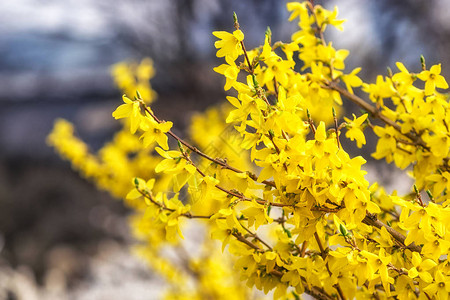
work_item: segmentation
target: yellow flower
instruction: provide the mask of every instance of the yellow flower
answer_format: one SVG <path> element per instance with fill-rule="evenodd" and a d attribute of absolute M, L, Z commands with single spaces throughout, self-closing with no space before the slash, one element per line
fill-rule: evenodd
<path fill-rule="evenodd" d="M 344 20 L 337 20 L 336 18 L 338 14 L 338 9 L 335 5 L 333 12 L 325 9 L 321 6 L 317 4 L 314 8 L 315 15 L 317 20 L 318 26 L 322 28 L 322 30 L 325 30 L 327 24 L 329 24 L 337 28 L 338 30 L 343 31 L 343 27 L 342 24 L 346 21 Z"/>
<path fill-rule="evenodd" d="M 450 247 L 450 241 L 437 237 L 431 233 L 425 233 L 425 237 L 427 240 L 422 249 L 422 254 L 433 259 L 437 261 L 441 255 L 443 255 L 447 254 Z"/>
<path fill-rule="evenodd" d="M 146 131 L 141 137 L 143 140 L 144 147 L 148 147 L 152 142 L 156 141 L 164 150 L 168 150 L 168 138 L 166 134 L 170 130 L 173 125 L 173 123 L 169 121 L 160 123 L 152 120 L 146 119 Z"/>
<path fill-rule="evenodd" d="M 264 224 L 271 223 L 272 219 L 267 215 L 265 210 L 262 206 L 258 207 L 254 206 L 255 207 L 250 207 L 242 211 L 241 210 L 242 214 L 248 218 L 248 226 L 252 226 L 254 225 L 257 231 L 258 227 Z"/>
<path fill-rule="evenodd" d="M 401 72 L 393 75 L 392 80 L 405 86 L 409 86 L 413 83 L 414 79 L 414 75 L 410 73 L 409 72 L 406 68 L 403 63 L 399 62 L 395 62 L 397 67 Z"/>
<path fill-rule="evenodd" d="M 387 162 L 390 163 L 393 158 L 392 153 L 396 151 L 397 147 L 397 143 L 395 137 L 397 133 L 395 129 L 391 126 L 384 127 L 376 126 L 374 128 L 374 132 L 379 138 L 376 149 L 376 152 L 371 155 L 375 158 L 380 159 L 386 157 Z"/>
<path fill-rule="evenodd" d="M 289 18 L 289 21 L 291 21 L 298 17 L 301 19 L 309 19 L 307 5 L 306 7 L 306 2 L 301 3 L 297 2 L 290 2 L 288 3 L 287 4 L 287 10 L 292 12 Z"/>
<path fill-rule="evenodd" d="M 124 94 L 130 95 L 134 95 L 137 89 L 142 97 L 142 100 L 147 104 L 152 103 L 157 96 L 150 83 L 150 79 L 154 76 L 155 72 L 152 59 L 147 58 L 143 58 L 139 64 L 135 62 L 121 62 L 112 66 L 112 75 L 116 85 L 117 85 Z"/>
<path fill-rule="evenodd" d="M 441 64 L 437 64 L 439 65 L 433 65 L 429 71 L 427 70 L 423 71 L 419 74 L 416 76 L 423 81 L 425 81 L 425 95 L 430 95 L 434 93 L 436 88 L 439 88 L 446 89 L 449 87 L 445 79 L 441 74 L 440 76 L 441 70 Z"/>
<path fill-rule="evenodd" d="M 200 181 L 200 186 L 201 192 L 198 200 L 202 201 L 203 200 L 207 198 L 205 197 L 210 197 L 212 194 L 212 190 L 216 188 L 216 185 L 218 185 L 220 181 L 217 179 L 213 177 L 209 176 L 204 176 Z"/>
<path fill-rule="evenodd" d="M 122 98 L 125 104 L 120 105 L 111 115 L 116 119 L 126 118 L 129 117 L 131 124 L 130 129 L 131 133 L 135 133 L 139 127 L 144 117 L 141 113 L 141 103 L 138 99 L 134 101 L 130 99 L 124 94 Z"/>
<path fill-rule="evenodd" d="M 355 114 L 351 114 L 353 115 L 353 121 L 345 117 L 344 118 L 347 123 L 347 128 L 346 137 L 353 141 L 356 140 L 357 144 L 357 147 L 360 148 L 367 143 L 363 132 L 361 128 L 361 126 L 367 118 L 368 114 L 365 114 L 357 118 L 356 118 Z"/>
<path fill-rule="evenodd" d="M 236 82 L 240 70 L 236 65 L 234 61 L 227 57 L 226 56 L 226 60 L 228 64 L 223 64 L 217 67 L 213 68 L 214 71 L 225 76 L 226 80 L 226 84 L 225 85 L 224 90 L 228 90 L 232 87 L 233 87 Z"/>
<path fill-rule="evenodd" d="M 216 31 L 212 34 L 221 40 L 215 42 L 215 46 L 218 50 L 216 55 L 219 57 L 230 57 L 234 62 L 239 55 L 243 53 L 240 43 L 244 38 L 244 33 L 240 30 L 235 30 L 232 34 L 228 32 L 224 31 Z"/>
<path fill-rule="evenodd" d="M 433 195 L 438 196 L 446 189 L 448 190 L 446 191 L 450 191 L 450 173 L 448 172 L 442 172 L 442 174 L 433 174 L 426 177 L 426 179 L 434 183 L 433 188 Z"/>
<path fill-rule="evenodd" d="M 319 157 L 323 157 L 324 153 L 324 147 L 327 136 L 326 131 L 325 124 L 322 120 L 318 126 L 315 133 L 315 140 L 312 149 L 313 149 L 313 153 Z"/>
<path fill-rule="evenodd" d="M 389 80 L 385 81 L 381 75 L 378 75 L 375 84 L 363 84 L 363 91 L 370 94 L 369 95 L 369 96 L 372 102 L 381 102 L 382 104 L 382 99 L 384 98 L 388 98 L 394 95 L 395 95 L 395 91 L 391 83 L 390 85 Z"/>
<path fill-rule="evenodd" d="M 411 278 L 416 278 L 418 275 L 424 282 L 429 283 L 433 281 L 433 277 L 431 275 L 428 271 L 437 265 L 433 260 L 429 259 L 422 260 L 422 259 L 419 253 L 413 251 L 412 256 L 412 262 L 413 266 L 408 272 L 408 276 Z"/>
<path fill-rule="evenodd" d="M 435 156 L 439 158 L 446 158 L 450 149 L 450 137 L 448 133 L 444 131 L 437 131 L 431 136 L 426 136 L 424 139 L 427 144 L 431 149 L 431 153 Z"/>
<path fill-rule="evenodd" d="M 348 91 L 353 94 L 353 90 L 352 87 L 357 87 L 361 86 L 363 82 L 362 81 L 357 75 L 361 70 L 360 66 L 359 68 L 355 68 L 351 73 L 346 75 L 342 75 L 342 79 L 346 85 Z"/>
<path fill-rule="evenodd" d="M 444 275 L 441 271 L 437 271 L 434 278 L 434 282 L 428 286 L 424 287 L 423 291 L 427 293 L 429 296 L 438 295 L 437 299 L 444 300 L 445 300 L 449 299 L 450 291 L 450 278 L 448 275 Z"/>

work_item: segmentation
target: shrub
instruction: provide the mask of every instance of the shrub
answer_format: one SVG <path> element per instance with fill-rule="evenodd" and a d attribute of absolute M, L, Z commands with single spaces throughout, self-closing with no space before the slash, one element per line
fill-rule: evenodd
<path fill-rule="evenodd" d="M 138 65 L 120 64 L 113 69 L 117 84 L 129 95 L 138 90 L 133 100 L 124 94 L 123 103 L 112 114 L 117 119 L 123 119 L 123 129 L 95 155 L 74 134 L 72 125 L 64 120 L 57 121 L 48 142 L 83 175 L 125 202 L 136 211 L 129 224 L 140 243 L 134 248 L 172 286 L 166 296 L 171 299 L 243 299 L 251 297 L 254 287 L 267 293 L 272 290 L 274 298 L 297 298 L 305 292 L 318 299 L 387 298 L 447 299 L 450 291 L 450 267 L 447 257 L 450 246 L 450 197 L 449 131 L 450 109 L 447 95 L 437 90 L 449 88 L 438 64 L 427 68 L 423 56 L 418 73 L 409 72 L 399 61 L 396 73 L 389 69 L 387 76 L 378 76 L 375 83 L 367 84 L 358 77 L 359 68 L 345 72 L 345 59 L 350 53 L 346 50 L 336 50 L 322 35 L 329 25 L 342 30 L 344 21 L 337 19 L 337 7 L 332 12 L 310 2 L 287 3 L 291 21 L 297 21 L 299 28 L 290 42 L 273 42 L 271 31 L 267 29 L 263 45 L 251 50 L 245 48 L 245 39 L 235 14 L 233 32 L 215 31 L 217 55 L 226 62 L 213 70 L 225 77 L 225 90 L 234 89 L 237 95 L 226 97 L 230 104 L 212 108 L 193 118 L 189 139 L 182 139 L 171 130 L 173 122 L 161 120 L 150 107 L 155 95 L 148 81 L 154 73 L 150 59 Z M 342 132 L 360 148 L 366 144 L 364 130 L 372 130 L 378 138 L 374 158 L 395 164 L 400 169 L 408 168 L 415 183 L 408 195 L 388 194 L 376 183 L 369 185 L 363 167 L 366 161 L 361 156 L 351 157 L 341 144 Z M 364 111 L 360 115 L 342 119 L 340 112 L 344 99 Z M 353 93 L 356 88 L 367 97 L 367 101 Z M 183 240 L 183 231 L 189 236 Z"/>

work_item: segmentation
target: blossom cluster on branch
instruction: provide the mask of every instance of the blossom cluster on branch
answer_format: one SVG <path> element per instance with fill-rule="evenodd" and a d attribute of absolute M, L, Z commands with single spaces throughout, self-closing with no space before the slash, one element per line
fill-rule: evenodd
<path fill-rule="evenodd" d="M 252 287 L 272 293 L 275 299 L 297 298 L 305 292 L 318 299 L 387 299 L 447 299 L 450 291 L 450 265 L 447 256 L 450 250 L 450 181 L 450 111 L 448 95 L 439 91 L 449 88 L 439 65 L 427 66 L 422 56 L 416 73 L 410 71 L 399 61 L 396 73 L 389 69 L 386 76 L 378 76 L 375 83 L 365 83 L 358 75 L 361 68 L 345 71 L 345 60 L 350 51 L 335 48 L 324 37 L 324 31 L 331 26 L 343 31 L 343 20 L 339 20 L 337 7 L 332 11 L 307 1 L 287 3 L 291 20 L 298 22 L 298 29 L 289 42 L 274 41 L 270 29 L 266 31 L 264 43 L 254 49 L 246 49 L 244 35 L 234 14 L 234 30 L 214 32 L 217 56 L 226 62 L 213 69 L 225 77 L 225 90 L 234 89 L 235 95 L 226 97 L 230 104 L 211 109 L 193 118 L 189 141 L 172 132 L 173 122 L 160 120 L 150 106 L 155 94 L 147 82 L 154 72 L 148 60 L 132 70 L 130 65 L 122 64 L 113 71 L 118 84 L 127 94 L 112 115 L 117 119 L 124 119 L 123 128 L 97 155 L 90 154 L 85 144 L 74 136 L 72 126 L 65 121 L 58 121 L 48 141 L 83 174 L 114 195 L 124 199 L 136 212 L 129 224 L 140 242 L 136 249 L 173 286 L 166 296 L 171 299 L 245 299 L 255 295 Z M 372 130 L 378 138 L 374 158 L 391 162 L 401 169 L 409 168 L 415 183 L 408 195 L 387 194 L 382 187 L 365 179 L 364 158 L 350 156 L 341 144 L 342 132 L 360 148 L 366 144 L 364 130 Z M 341 117 L 343 101 L 348 101 L 363 111 L 359 116 Z M 183 232 L 196 225 L 198 234 L 183 239 Z M 176 259 L 167 255 L 167 248 L 174 252 Z M 354 93 L 366 95 L 367 101 Z"/>

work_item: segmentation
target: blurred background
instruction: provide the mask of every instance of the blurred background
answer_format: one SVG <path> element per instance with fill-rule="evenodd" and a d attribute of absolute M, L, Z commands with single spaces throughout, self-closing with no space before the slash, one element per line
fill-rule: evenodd
<path fill-rule="evenodd" d="M 133 241 L 129 234 L 126 218 L 129 212 L 122 204 L 80 177 L 46 145 L 45 140 L 56 118 L 63 117 L 75 124 L 78 134 L 95 151 L 119 129 L 119 124 L 110 115 L 121 102 L 121 94 L 115 87 L 110 75 L 110 65 L 125 60 L 138 60 L 148 56 L 154 60 L 157 73 L 152 83 L 159 97 L 153 108 L 163 119 L 175 121 L 176 130 L 183 133 L 192 114 L 224 100 L 223 79 L 211 69 L 223 62 L 215 57 L 214 38 L 210 32 L 217 30 L 232 31 L 232 11 L 236 12 L 245 35 L 247 49 L 263 43 L 266 26 L 270 26 L 275 40 L 289 40 L 297 25 L 287 21 L 286 1 L 272 0 L 221 1 L 215 0 L 9 0 L 0 2 L 0 135 L 0 299 L 157 299 L 161 284 L 142 262 L 129 254 L 127 246 Z M 350 49 L 347 68 L 362 67 L 361 77 L 367 82 L 372 82 L 377 74 L 386 74 L 387 65 L 395 71 L 395 61 L 401 61 L 413 72 L 420 71 L 420 54 L 426 57 L 428 66 L 442 61 L 443 76 L 450 76 L 450 2 L 443 0 L 324 1 L 314 1 L 328 8 L 338 4 L 341 18 L 347 19 L 344 33 L 330 30 L 326 38 L 333 41 L 334 47 Z M 399 189 L 405 182 L 399 182 L 394 169 L 382 163 L 372 168 L 372 182 L 382 175 L 382 182 L 390 187 Z M 362 154 L 369 160 L 373 144 Z"/>

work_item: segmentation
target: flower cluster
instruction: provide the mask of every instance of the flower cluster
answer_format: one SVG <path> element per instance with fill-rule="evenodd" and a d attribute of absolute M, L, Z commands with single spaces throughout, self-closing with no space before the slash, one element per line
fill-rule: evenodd
<path fill-rule="evenodd" d="M 298 21 L 298 29 L 289 42 L 274 41 L 269 28 L 261 46 L 247 50 L 236 14 L 233 33 L 215 31 L 217 54 L 225 63 L 213 69 L 225 77 L 225 90 L 235 89 L 235 95 L 227 97 L 229 106 L 211 110 L 194 118 L 189 142 L 171 132 L 172 122 L 161 121 L 148 105 L 149 101 L 138 92 L 134 100 L 124 96 L 124 103 L 113 112 L 115 119 L 125 119 L 124 128 L 119 134 L 134 142 L 130 149 L 114 141 L 111 147 L 118 153 L 97 157 L 89 154 L 86 147 L 72 135 L 72 128 L 66 123 L 57 123 L 48 140 L 84 174 L 114 193 L 114 184 L 98 180 L 103 176 L 128 183 L 129 191 L 117 193 L 137 210 L 131 224 L 136 236 L 143 242 L 138 251 L 175 286 L 168 297 L 210 299 L 248 298 L 251 290 L 239 288 L 239 280 L 266 293 L 272 290 L 274 299 L 291 297 L 295 299 L 305 292 L 318 299 L 388 298 L 409 299 L 447 299 L 450 291 L 450 264 L 447 256 L 450 250 L 450 158 L 450 115 L 448 97 L 439 91 L 448 88 L 439 64 L 427 69 L 424 58 L 420 73 L 413 73 L 397 62 L 398 74 L 388 69 L 387 77 L 379 76 L 374 84 L 364 83 L 358 76 L 360 68 L 345 72 L 345 60 L 350 51 L 335 48 L 324 37 L 324 31 L 331 26 L 343 30 L 343 20 L 339 20 L 337 8 L 331 11 L 307 1 L 302 3 L 288 3 L 289 21 Z M 364 132 L 369 127 L 378 138 L 374 158 L 394 162 L 402 170 L 411 164 L 415 184 L 410 195 L 387 194 L 382 187 L 365 179 L 365 159 L 360 156 L 352 157 L 341 144 L 342 132 L 360 148 L 367 143 Z M 196 257 L 184 249 L 183 231 L 190 222 L 202 226 L 203 240 L 196 246 L 200 255 Z M 366 112 L 340 121 L 344 99 Z M 177 264 L 161 253 L 165 246 L 176 250 L 183 264 Z M 353 93 L 358 88 L 368 96 L 366 101 Z M 94 166 L 89 173 L 85 164 L 92 159 Z M 126 154 L 132 151 L 138 154 L 132 159 Z"/>
<path fill-rule="evenodd" d="M 180 189 L 187 182 L 192 166 L 182 159 L 179 151 L 165 151 L 156 145 L 168 149 L 166 132 L 171 128 L 166 128 L 171 122 L 158 123 L 148 118 L 151 111 L 146 112 L 142 103 L 148 103 L 148 99 L 142 100 L 144 93 L 139 92 L 135 100 L 123 96 L 124 104 L 114 113 L 115 117 L 124 119 L 122 130 L 116 133 L 112 140 L 103 146 L 97 153 L 93 153 L 81 139 L 75 136 L 74 126 L 66 120 L 58 119 L 47 140 L 48 144 L 55 148 L 59 155 L 71 162 L 73 168 L 100 188 L 123 200 L 125 204 L 135 210 L 129 222 L 133 235 L 140 242 L 132 248 L 136 254 L 144 259 L 152 270 L 166 280 L 168 287 L 164 297 L 168 299 L 180 298 L 193 299 L 244 299 L 252 297 L 252 291 L 241 286 L 238 274 L 233 272 L 233 260 L 231 256 L 222 254 L 216 242 L 209 239 L 210 231 L 205 231 L 201 246 L 194 242 L 187 241 L 181 242 L 182 230 L 186 225 L 182 219 L 191 216 L 190 211 L 206 215 L 216 207 L 213 202 L 202 201 L 192 205 L 185 205 L 180 199 Z M 226 119 L 221 109 L 211 108 L 207 114 L 196 116 L 192 126 L 192 139 L 198 142 L 211 155 L 224 155 L 232 157 L 241 163 L 245 161 L 229 146 L 240 142 L 222 123 Z M 114 79 L 124 93 L 130 88 L 135 94 L 136 88 L 144 86 L 133 82 L 125 87 L 120 83 L 123 78 L 134 78 L 138 76 L 135 64 L 120 63 L 113 70 Z M 155 73 L 151 67 L 140 71 L 149 73 L 139 75 L 149 79 Z M 181 192 L 191 194 L 193 199 L 201 190 L 199 189 Z M 145 59 L 139 66 L 152 66 L 150 59 Z M 140 82 L 148 88 L 151 95 L 156 94 L 148 83 Z M 190 254 L 185 248 L 196 247 L 195 255 Z M 213 141 L 209 148 L 205 141 Z M 183 169 L 187 174 L 176 174 Z M 177 193 L 166 193 L 171 188 Z M 135 133 L 142 135 L 141 140 Z M 145 134 L 148 130 L 153 134 Z M 222 138 L 214 140 L 218 135 Z M 161 133 L 154 130 L 161 129 Z M 221 149 L 220 153 L 215 149 Z"/>

